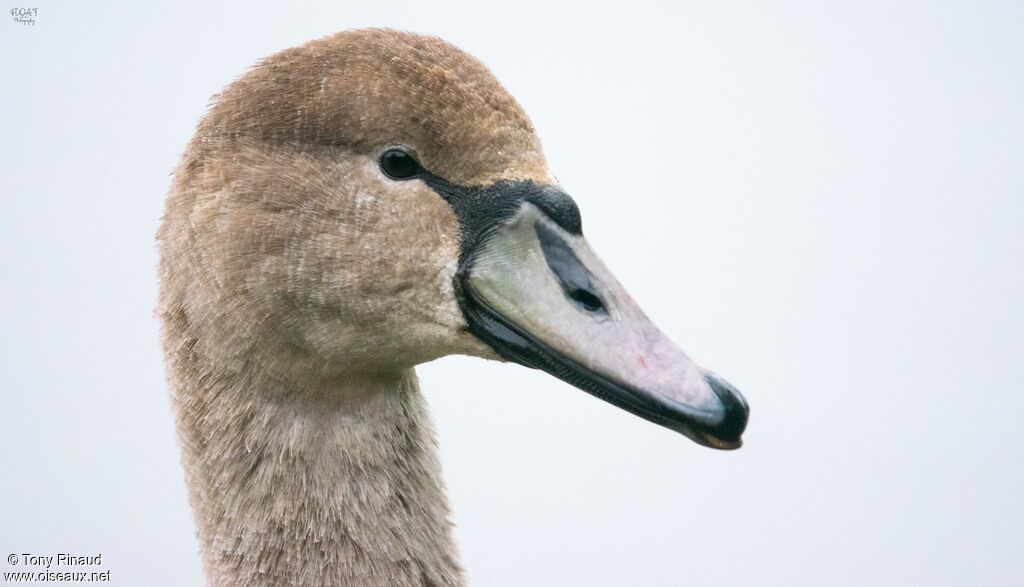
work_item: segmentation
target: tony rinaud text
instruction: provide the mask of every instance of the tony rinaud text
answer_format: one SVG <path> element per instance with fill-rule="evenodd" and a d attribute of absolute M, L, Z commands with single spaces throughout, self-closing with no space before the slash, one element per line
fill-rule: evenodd
<path fill-rule="evenodd" d="M 60 566 L 102 566 L 102 554 L 90 555 L 75 555 L 63 553 L 59 553 L 55 555 L 43 555 L 21 554 L 19 558 L 15 555 L 10 556 L 8 562 L 13 565 L 19 563 L 26 566 L 44 567 L 48 569 L 53 565 Z"/>

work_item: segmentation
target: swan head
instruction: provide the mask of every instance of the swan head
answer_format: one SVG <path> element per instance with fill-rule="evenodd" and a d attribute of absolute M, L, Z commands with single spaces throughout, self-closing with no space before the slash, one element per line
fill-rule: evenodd
<path fill-rule="evenodd" d="M 437 38 L 387 30 L 346 31 L 272 56 L 227 87 L 204 117 L 177 173 L 161 238 L 163 247 L 190 251 L 163 269 L 165 279 L 181 289 L 182 311 L 195 329 L 217 329 L 225 353 L 240 361 L 257 361 L 278 380 L 352 377 L 354 372 L 390 373 L 449 354 L 466 354 L 511 361 L 548 372 L 611 403 L 714 448 L 737 448 L 749 411 L 739 391 L 692 360 L 652 324 L 593 251 L 583 235 L 580 211 L 550 172 L 528 116 L 481 62 Z"/>

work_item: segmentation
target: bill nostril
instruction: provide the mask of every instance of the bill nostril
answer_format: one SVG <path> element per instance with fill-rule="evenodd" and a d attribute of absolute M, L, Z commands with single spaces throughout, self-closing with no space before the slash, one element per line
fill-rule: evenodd
<path fill-rule="evenodd" d="M 563 237 L 555 229 L 539 221 L 534 227 L 543 253 L 548 266 L 561 286 L 566 296 L 587 312 L 607 315 L 608 311 L 603 301 L 597 294 L 589 272 Z"/>
<path fill-rule="evenodd" d="M 584 289 L 576 288 L 569 292 L 569 297 L 575 301 L 585 309 L 590 312 L 596 312 L 604 309 L 604 305 L 599 297 L 591 292 Z"/>
<path fill-rule="evenodd" d="M 715 436 L 722 440 L 731 442 L 739 440 L 747 425 L 749 414 L 749 408 L 744 397 L 736 388 L 716 375 L 709 373 L 705 375 L 705 380 L 716 395 L 724 408 L 724 417 L 714 430 Z"/>

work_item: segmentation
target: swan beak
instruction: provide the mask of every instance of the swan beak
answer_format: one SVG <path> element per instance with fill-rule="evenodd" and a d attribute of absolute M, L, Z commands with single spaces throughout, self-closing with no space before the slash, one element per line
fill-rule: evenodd
<path fill-rule="evenodd" d="M 738 449 L 750 413 L 744 397 L 724 380 L 700 367 L 656 328 L 592 250 L 582 235 L 569 233 L 533 202 L 523 202 L 517 211 L 478 242 L 463 261 L 456 280 L 470 332 L 494 348 L 505 359 L 545 371 L 608 402 L 655 423 L 678 432 L 703 445 L 719 449 Z"/>

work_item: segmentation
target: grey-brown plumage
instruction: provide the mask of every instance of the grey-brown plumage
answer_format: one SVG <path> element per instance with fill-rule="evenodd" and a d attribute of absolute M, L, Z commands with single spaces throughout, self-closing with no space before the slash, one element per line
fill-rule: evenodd
<path fill-rule="evenodd" d="M 423 164 L 469 186 L 502 179 L 550 179 L 528 118 L 482 64 L 440 39 L 385 30 L 343 32 L 267 58 L 220 94 L 198 128 L 176 172 L 158 237 L 161 251 L 159 312 L 179 437 L 208 580 L 215 585 L 453 585 L 462 581 L 437 460 L 435 439 L 412 366 L 446 354 L 463 353 L 494 357 L 490 350 L 467 334 L 451 288 L 458 250 L 458 221 L 446 203 L 426 187 L 389 181 L 376 169 L 379 150 L 396 142 L 413 148 Z"/>

